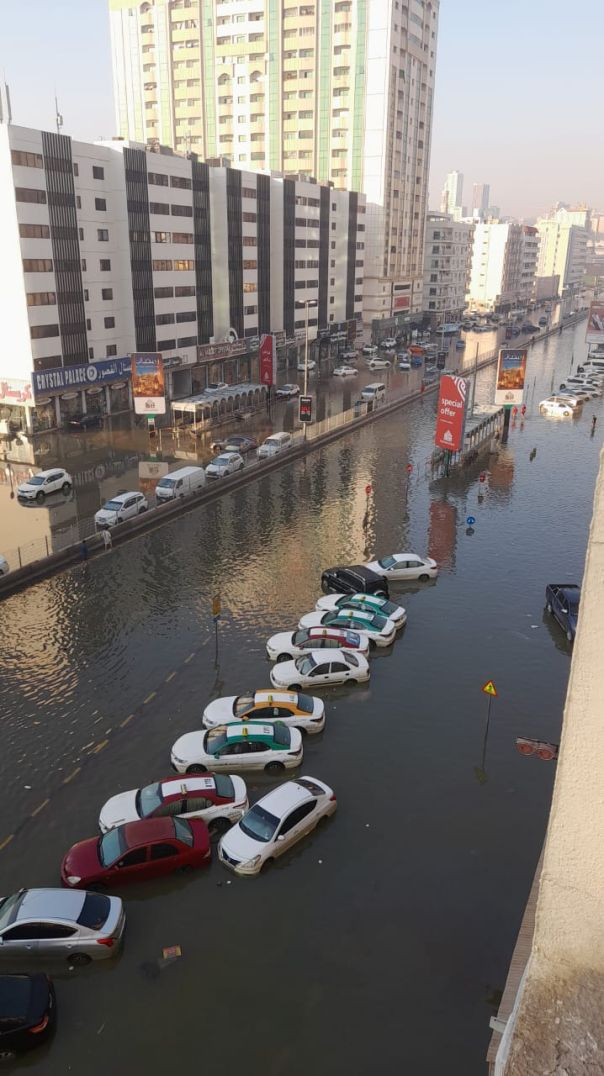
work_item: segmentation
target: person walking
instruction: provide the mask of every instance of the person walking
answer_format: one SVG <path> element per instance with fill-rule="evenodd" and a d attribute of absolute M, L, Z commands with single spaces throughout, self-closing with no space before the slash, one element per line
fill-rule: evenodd
<path fill-rule="evenodd" d="M 592 419 L 591 431 L 591 435 L 592 437 L 595 433 L 596 426 L 597 422 L 597 416 L 593 414 Z"/>
<path fill-rule="evenodd" d="M 104 528 L 102 534 L 103 538 L 104 548 L 106 552 L 112 550 L 112 537 L 109 528 Z"/>
<path fill-rule="evenodd" d="M 88 547 L 85 539 L 83 539 L 80 546 L 80 559 L 84 561 L 88 560 Z"/>

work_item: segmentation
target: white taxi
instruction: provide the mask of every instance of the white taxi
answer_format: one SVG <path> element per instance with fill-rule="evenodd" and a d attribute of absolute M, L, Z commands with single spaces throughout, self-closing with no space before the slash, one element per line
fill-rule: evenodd
<path fill-rule="evenodd" d="M 362 608 L 343 608 L 325 612 L 314 611 L 303 616 L 299 623 L 299 629 L 316 627 L 333 628 L 342 628 L 349 631 L 366 633 L 371 646 L 387 647 L 394 641 L 397 629 L 393 621 L 373 610 Z"/>
<path fill-rule="evenodd" d="M 266 648 L 269 660 L 280 662 L 301 656 L 313 649 L 317 650 L 350 649 L 367 656 L 369 652 L 369 638 L 365 632 L 353 631 L 346 628 L 318 626 L 299 629 L 294 632 L 278 633 L 269 638 Z"/>
<path fill-rule="evenodd" d="M 277 692 L 272 688 L 258 690 L 254 693 L 218 698 L 207 704 L 202 716 L 202 724 L 208 729 L 238 721 L 247 722 L 279 722 L 302 729 L 309 734 L 321 732 L 325 723 L 325 708 L 322 700 L 299 692 Z"/>
<path fill-rule="evenodd" d="M 221 831 L 240 819 L 249 806 L 245 781 L 237 775 L 208 773 L 208 775 L 171 777 L 140 788 L 117 794 L 107 801 L 100 812 L 99 827 L 103 833 L 118 826 L 141 819 L 167 817 L 202 818 L 212 830 Z"/>
<path fill-rule="evenodd" d="M 300 764 L 303 756 L 302 735 L 298 728 L 286 726 L 282 723 L 267 724 L 260 722 L 239 722 L 184 734 L 174 743 L 171 753 L 172 767 L 179 773 L 199 773 L 223 770 L 265 770 L 270 773 L 277 773 L 284 769 L 294 768 Z"/>
<path fill-rule="evenodd" d="M 318 599 L 315 608 L 319 611 L 326 612 L 338 609 L 364 609 L 371 612 L 375 612 L 392 621 L 399 631 L 407 622 L 407 614 L 405 608 L 394 603 L 388 599 L 372 594 L 359 593 L 355 594 L 334 594 L 325 595 Z"/>
<path fill-rule="evenodd" d="M 346 682 L 357 683 L 368 681 L 370 676 L 368 660 L 363 655 L 347 650 L 336 650 L 328 652 L 317 650 L 291 661 L 277 663 L 271 671 L 270 678 L 276 688 L 297 689 L 304 686 L 312 687 L 331 686 Z"/>

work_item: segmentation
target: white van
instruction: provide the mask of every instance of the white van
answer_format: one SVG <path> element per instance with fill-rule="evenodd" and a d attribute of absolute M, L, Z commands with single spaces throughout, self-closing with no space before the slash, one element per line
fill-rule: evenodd
<path fill-rule="evenodd" d="M 366 400 L 370 400 L 376 402 L 385 399 L 386 391 L 385 384 L 376 382 L 366 385 L 361 391 L 361 397 Z"/>
<path fill-rule="evenodd" d="M 186 466 L 172 472 L 159 480 L 156 489 L 156 498 L 159 503 L 198 492 L 204 487 L 206 479 L 204 468 L 196 466 Z"/>
<path fill-rule="evenodd" d="M 583 363 L 584 370 L 586 374 L 596 373 L 599 374 L 604 374 L 604 357 L 601 358 L 588 356 L 588 357 Z"/>
<path fill-rule="evenodd" d="M 285 432 L 280 432 L 272 435 L 267 438 L 260 447 L 257 452 L 258 458 L 268 458 L 290 448 L 293 443 L 293 438 L 291 433 Z"/>

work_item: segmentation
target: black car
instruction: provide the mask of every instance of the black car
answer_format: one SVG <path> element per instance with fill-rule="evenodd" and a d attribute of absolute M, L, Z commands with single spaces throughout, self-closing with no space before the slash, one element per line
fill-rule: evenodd
<path fill-rule="evenodd" d="M 348 594 L 359 593 L 371 594 L 382 597 L 389 598 L 388 581 L 364 565 L 353 565 L 349 566 L 334 567 L 324 570 L 321 577 L 321 584 L 323 592 L 328 592 Z"/>
<path fill-rule="evenodd" d="M 56 1018 L 56 1004 L 53 984 L 46 975 L 41 973 L 32 975 L 23 974 L 5 975 L 0 976 L 0 1053 L 20 1052 L 39 1046 L 52 1032 Z"/>
<path fill-rule="evenodd" d="M 73 415 L 66 420 L 66 427 L 69 429 L 78 429 L 82 430 L 101 427 L 103 423 L 103 419 L 101 413 L 90 412 L 81 414 Z"/>
<path fill-rule="evenodd" d="M 255 450 L 258 446 L 257 441 L 251 437 L 243 435 L 233 435 L 225 439 L 224 444 L 225 451 L 233 451 L 242 454 Z"/>

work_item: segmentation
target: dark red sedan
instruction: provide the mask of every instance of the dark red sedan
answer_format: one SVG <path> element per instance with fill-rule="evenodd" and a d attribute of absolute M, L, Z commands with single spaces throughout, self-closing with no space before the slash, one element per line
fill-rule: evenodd
<path fill-rule="evenodd" d="M 131 822 L 112 829 L 99 838 L 92 838 L 75 844 L 64 857 L 61 868 L 61 878 L 64 886 L 85 889 L 95 885 L 103 886 L 153 878 L 179 870 L 202 866 L 210 860 L 210 839 L 206 823 L 200 819 L 187 820 L 177 817 L 166 817 Z"/>

